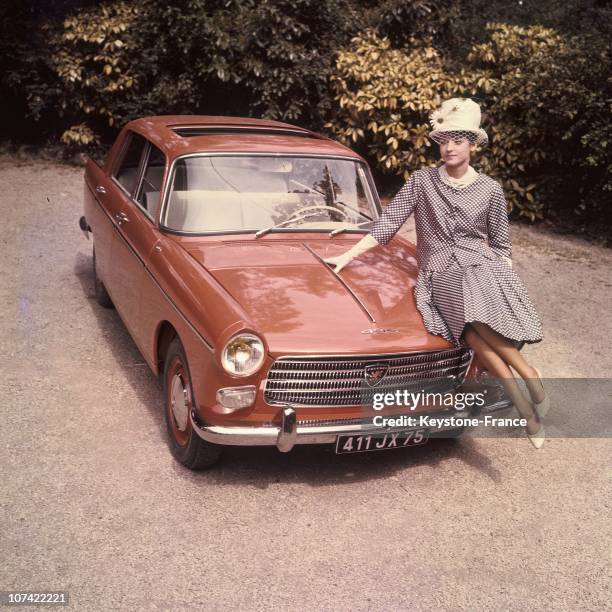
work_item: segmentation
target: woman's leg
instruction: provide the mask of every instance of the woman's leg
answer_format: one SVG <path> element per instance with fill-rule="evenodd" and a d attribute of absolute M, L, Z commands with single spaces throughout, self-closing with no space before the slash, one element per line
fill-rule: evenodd
<path fill-rule="evenodd" d="M 467 323 L 464 332 L 464 337 L 469 346 L 474 349 L 480 360 L 489 372 L 497 378 L 499 378 L 506 392 L 521 416 L 527 420 L 527 432 L 532 435 L 539 430 L 540 424 L 530 402 L 526 400 L 510 369 L 502 357 L 499 356 L 494 349 L 476 330 L 472 323 Z"/>
<path fill-rule="evenodd" d="M 478 321 L 474 321 L 470 323 L 481 337 L 494 349 L 494 351 L 524 379 L 532 400 L 535 402 L 541 402 L 544 398 L 544 393 L 543 388 L 538 379 L 537 371 L 531 366 L 528 363 L 517 349 L 503 336 L 484 323 Z"/>

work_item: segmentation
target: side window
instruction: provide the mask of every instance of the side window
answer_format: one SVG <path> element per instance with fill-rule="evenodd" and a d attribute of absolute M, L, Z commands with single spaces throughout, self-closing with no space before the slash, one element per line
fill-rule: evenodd
<path fill-rule="evenodd" d="M 165 166 L 165 156 L 157 147 L 150 145 L 146 166 L 136 199 L 139 204 L 155 219 L 159 208 L 162 183 Z"/>
<path fill-rule="evenodd" d="M 133 193 L 138 177 L 138 173 L 140 161 L 145 144 L 145 140 L 143 136 L 135 133 L 130 133 L 128 145 L 124 150 L 123 156 L 121 161 L 115 172 L 115 177 L 117 180 L 129 194 Z"/>

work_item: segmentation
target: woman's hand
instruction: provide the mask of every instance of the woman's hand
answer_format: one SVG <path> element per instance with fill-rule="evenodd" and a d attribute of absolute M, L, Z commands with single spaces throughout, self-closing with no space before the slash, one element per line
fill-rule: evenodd
<path fill-rule="evenodd" d="M 323 261 L 331 266 L 335 266 L 334 271 L 337 274 L 350 262 L 352 258 L 347 250 L 347 252 L 338 256 L 323 259 Z"/>
<path fill-rule="evenodd" d="M 511 269 L 513 266 L 512 259 L 506 256 L 502 256 L 502 258 L 508 265 Z"/>
<path fill-rule="evenodd" d="M 351 248 L 343 254 L 323 259 L 324 262 L 335 267 L 333 272 L 338 273 L 354 258 L 379 244 L 377 240 L 370 234 L 367 234 Z"/>

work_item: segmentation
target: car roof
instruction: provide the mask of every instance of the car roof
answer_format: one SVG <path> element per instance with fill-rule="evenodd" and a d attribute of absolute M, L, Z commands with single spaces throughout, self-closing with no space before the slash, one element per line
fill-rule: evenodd
<path fill-rule="evenodd" d="M 361 156 L 349 148 L 331 139 L 301 127 L 276 120 L 225 116 L 197 115 L 167 115 L 140 118 L 128 123 L 125 128 L 140 132 L 172 159 L 180 155 L 203 152 L 228 152 L 289 153 L 346 156 L 365 162 Z"/>

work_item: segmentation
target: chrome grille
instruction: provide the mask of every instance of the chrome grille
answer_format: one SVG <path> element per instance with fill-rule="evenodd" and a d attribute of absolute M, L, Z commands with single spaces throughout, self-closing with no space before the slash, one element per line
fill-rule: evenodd
<path fill-rule="evenodd" d="M 452 389 L 463 382 L 473 355 L 472 349 L 465 347 L 461 347 L 439 351 L 385 355 L 355 356 L 279 357 L 270 368 L 265 384 L 264 397 L 269 404 L 290 403 L 294 405 L 318 406 L 360 405 L 366 392 L 391 392 L 397 389 L 422 390 L 433 392 Z M 389 368 L 379 383 L 371 387 L 365 382 L 365 367 L 381 364 Z"/>

